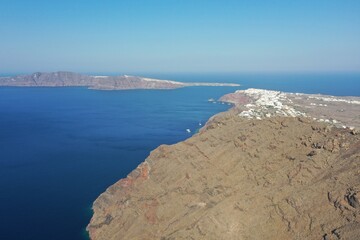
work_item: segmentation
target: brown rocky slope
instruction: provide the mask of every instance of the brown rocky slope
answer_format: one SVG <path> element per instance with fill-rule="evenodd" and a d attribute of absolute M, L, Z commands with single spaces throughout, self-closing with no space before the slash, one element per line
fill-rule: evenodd
<path fill-rule="evenodd" d="M 271 117 L 260 120 L 239 117 L 239 110 L 235 108 L 229 111 L 213 117 L 200 132 L 184 142 L 169 146 L 163 145 L 153 151 L 145 161 L 126 178 L 109 187 L 93 204 L 94 215 L 87 228 L 92 240 L 131 239 L 326 239 L 360 239 L 360 136 L 356 131 L 345 128 L 340 128 L 305 117 Z"/>

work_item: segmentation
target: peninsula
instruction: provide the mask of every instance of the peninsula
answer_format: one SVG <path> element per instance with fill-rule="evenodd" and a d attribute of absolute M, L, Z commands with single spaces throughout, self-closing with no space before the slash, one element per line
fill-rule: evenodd
<path fill-rule="evenodd" d="M 239 86 L 239 84 L 227 83 L 189 83 L 166 80 L 162 80 L 142 77 L 125 75 L 121 76 L 94 76 L 86 75 L 70 72 L 56 72 L 46 73 L 38 72 L 30 75 L 22 75 L 10 77 L 0 77 L 0 86 L 31 87 L 88 87 L 89 89 L 106 90 L 118 90 L 141 89 L 173 89 L 192 86 Z"/>
<path fill-rule="evenodd" d="M 87 228 L 92 240 L 147 239 L 298 239 L 360 239 L 360 136 L 358 130 L 360 126 L 360 97 L 340 97 L 281 92 L 256 89 L 238 90 L 225 96 L 219 100 L 235 104 L 230 110 L 212 117 L 198 133 L 185 141 L 169 146 L 164 144 L 152 151 L 148 158 L 124 179 L 117 182 L 100 195 L 93 205 L 94 214 Z"/>

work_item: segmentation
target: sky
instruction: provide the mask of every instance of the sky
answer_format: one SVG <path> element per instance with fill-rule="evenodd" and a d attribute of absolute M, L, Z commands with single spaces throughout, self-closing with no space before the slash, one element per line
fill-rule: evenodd
<path fill-rule="evenodd" d="M 285 0 L 281 1 L 239 0 L 96 0 L 0 0 L 0 73 L 29 73 L 37 71 L 56 71 L 61 70 L 81 72 L 121 73 L 162 72 L 200 72 L 204 73 L 219 72 L 360 72 L 360 0 Z"/>

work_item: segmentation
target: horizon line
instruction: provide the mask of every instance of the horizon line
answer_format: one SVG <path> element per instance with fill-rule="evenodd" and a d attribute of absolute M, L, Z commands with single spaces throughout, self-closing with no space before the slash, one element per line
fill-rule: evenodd
<path fill-rule="evenodd" d="M 45 71 L 38 71 L 34 71 L 2 72 L 0 72 L 0 76 L 5 77 L 9 76 L 29 75 L 40 72 L 41 73 L 69 72 L 92 76 L 100 75 L 111 76 L 131 75 L 136 76 L 144 75 L 149 74 L 182 74 L 186 75 L 191 74 L 197 75 L 220 74 L 240 74 L 238 75 L 245 74 L 260 74 L 258 75 L 265 74 L 360 74 L 360 70 L 322 70 L 314 71 L 310 70 L 298 71 L 270 71 L 266 70 L 262 71 L 162 71 L 164 72 L 158 71 L 136 71 L 138 72 L 132 71 L 75 71 L 67 70 Z"/>

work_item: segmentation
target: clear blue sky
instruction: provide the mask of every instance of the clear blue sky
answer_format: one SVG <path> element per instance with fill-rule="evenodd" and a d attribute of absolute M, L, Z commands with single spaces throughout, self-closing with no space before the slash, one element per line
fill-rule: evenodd
<path fill-rule="evenodd" d="M 285 0 L 281 1 L 201 0 L 61 0 L 0 0 L 0 73 L 6 73 L 65 70 L 81 72 L 256 72 L 341 71 L 360 71 L 360 0 Z"/>

